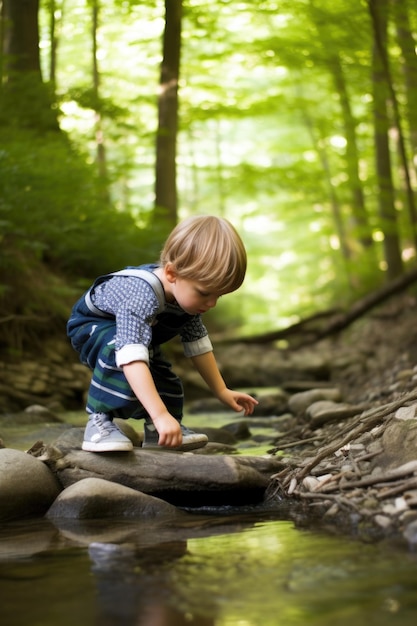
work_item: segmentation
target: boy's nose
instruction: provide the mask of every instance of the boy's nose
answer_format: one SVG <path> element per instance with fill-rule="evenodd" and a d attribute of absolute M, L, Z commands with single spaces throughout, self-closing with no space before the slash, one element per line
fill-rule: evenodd
<path fill-rule="evenodd" d="M 212 296 L 207 301 L 207 305 L 211 308 L 215 307 L 217 303 L 218 297 Z"/>

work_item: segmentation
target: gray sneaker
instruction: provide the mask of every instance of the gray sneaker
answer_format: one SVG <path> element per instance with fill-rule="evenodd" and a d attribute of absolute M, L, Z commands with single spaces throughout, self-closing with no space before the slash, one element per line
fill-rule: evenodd
<path fill-rule="evenodd" d="M 86 451 L 97 452 L 126 451 L 132 451 L 133 445 L 129 438 L 125 436 L 107 414 L 101 413 L 90 414 L 84 435 L 84 440 L 81 448 Z"/>
<path fill-rule="evenodd" d="M 144 431 L 144 441 L 141 447 L 152 448 L 156 448 L 168 450 L 188 451 L 203 447 L 208 443 L 208 438 L 205 434 L 196 433 L 181 424 L 182 437 L 182 444 L 176 447 L 158 446 L 159 435 L 154 425 L 145 422 Z"/>

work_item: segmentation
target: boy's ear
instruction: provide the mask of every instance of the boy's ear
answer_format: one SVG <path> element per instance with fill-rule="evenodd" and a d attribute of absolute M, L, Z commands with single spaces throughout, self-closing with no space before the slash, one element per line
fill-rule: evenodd
<path fill-rule="evenodd" d="M 177 278 L 177 274 L 175 270 L 174 265 L 170 262 L 169 262 L 165 265 L 164 269 L 166 278 L 167 278 L 168 282 L 173 283 L 175 282 Z"/>

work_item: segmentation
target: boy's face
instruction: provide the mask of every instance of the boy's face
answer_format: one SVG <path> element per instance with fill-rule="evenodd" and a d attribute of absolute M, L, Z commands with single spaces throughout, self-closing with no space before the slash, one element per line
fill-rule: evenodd
<path fill-rule="evenodd" d="M 173 286 L 173 295 L 178 304 L 183 310 L 192 315 L 205 313 L 210 309 L 216 306 L 218 298 L 225 294 L 220 292 L 216 292 L 197 281 L 183 278 L 177 278 Z"/>
<path fill-rule="evenodd" d="M 164 269 L 164 274 L 167 281 L 165 285 L 168 289 L 168 293 L 178 304 L 183 310 L 192 315 L 201 314 L 216 306 L 219 297 L 229 292 L 219 292 L 199 281 L 186 278 L 179 277 L 170 263 Z"/>

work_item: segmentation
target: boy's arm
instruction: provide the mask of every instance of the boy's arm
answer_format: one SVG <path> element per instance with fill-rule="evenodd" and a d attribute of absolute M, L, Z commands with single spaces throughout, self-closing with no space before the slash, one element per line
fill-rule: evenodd
<path fill-rule="evenodd" d="M 206 383 L 214 395 L 225 404 L 238 412 L 244 410 L 245 415 L 252 414 L 255 407 L 258 403 L 253 397 L 245 393 L 235 391 L 228 389 L 224 380 L 218 368 L 213 352 L 211 351 L 200 355 L 191 357 L 194 366 L 200 375 Z"/>
<path fill-rule="evenodd" d="M 167 410 L 158 393 L 148 366 L 146 362 L 142 361 L 134 361 L 123 366 L 123 371 L 129 384 L 135 395 L 148 413 L 152 420 L 159 434 L 159 445 L 174 447 L 181 445 L 182 439 L 182 433 L 179 423 Z"/>

